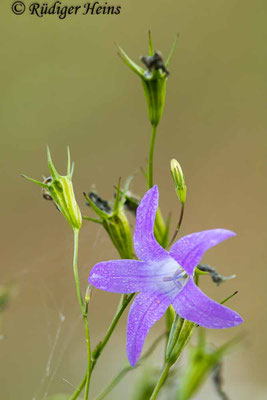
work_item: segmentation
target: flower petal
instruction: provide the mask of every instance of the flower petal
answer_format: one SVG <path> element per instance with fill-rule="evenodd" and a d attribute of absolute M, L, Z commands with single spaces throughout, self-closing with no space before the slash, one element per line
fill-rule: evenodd
<path fill-rule="evenodd" d="M 131 307 L 129 312 L 127 328 L 127 354 L 131 367 L 135 365 L 140 355 L 146 337 L 150 329 L 164 314 L 170 304 L 172 299 L 171 294 L 172 292 L 164 293 L 156 292 L 138 294 Z"/>
<path fill-rule="evenodd" d="M 174 244 L 171 248 L 169 253 L 188 274 L 192 276 L 194 269 L 200 261 L 204 253 L 210 248 L 231 237 L 237 235 L 233 232 L 228 230 L 222 229 L 214 229 L 212 230 L 208 230 L 191 234 L 183 237 Z"/>
<path fill-rule="evenodd" d="M 123 293 L 125 294 L 142 291 L 151 291 L 156 290 L 159 286 L 163 286 L 167 287 L 163 280 L 164 276 L 172 276 L 177 268 L 176 262 L 168 256 L 169 262 L 163 265 L 159 263 L 147 263 L 135 260 L 116 260 L 98 263 L 93 268 L 89 277 L 89 282 L 97 288 L 111 292 Z"/>
<path fill-rule="evenodd" d="M 158 261 L 163 260 L 168 257 L 168 252 L 162 248 L 159 244 L 155 239 L 154 234 L 154 223 L 157 209 L 158 205 L 158 201 L 159 195 L 157 185 L 156 185 L 146 193 L 137 209 L 136 222 L 135 232 L 134 237 L 134 245 L 136 253 L 139 259 L 145 261 Z"/>
<path fill-rule="evenodd" d="M 176 312 L 183 318 L 193 322 L 199 325 L 207 328 L 220 329 L 233 327 L 243 322 L 243 320 L 239 314 L 232 310 L 214 301 L 208 297 L 197 287 L 192 278 L 189 278 L 188 282 L 181 291 L 175 298 L 172 304 Z"/>

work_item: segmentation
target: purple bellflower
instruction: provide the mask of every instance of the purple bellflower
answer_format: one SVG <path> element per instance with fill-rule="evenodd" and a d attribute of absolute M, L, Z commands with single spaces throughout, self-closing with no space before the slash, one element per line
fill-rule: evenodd
<path fill-rule="evenodd" d="M 106 291 L 126 294 L 140 292 L 136 297 L 129 311 L 127 330 L 127 354 L 131 366 L 135 365 L 140 355 L 146 336 L 153 325 L 163 316 L 171 303 L 178 315 L 203 327 L 219 329 L 233 327 L 243 322 L 239 314 L 207 297 L 196 285 L 193 278 L 194 270 L 207 250 L 230 237 L 235 236 L 233 232 L 223 229 L 213 229 L 187 235 L 176 242 L 171 248 L 169 252 L 159 245 L 154 236 L 154 224 L 159 195 L 156 184 L 144 196 L 137 210 L 136 223 L 134 238 L 134 247 L 139 260 L 116 260 L 98 263 L 93 268 L 89 277 L 89 282 L 96 287 Z"/>

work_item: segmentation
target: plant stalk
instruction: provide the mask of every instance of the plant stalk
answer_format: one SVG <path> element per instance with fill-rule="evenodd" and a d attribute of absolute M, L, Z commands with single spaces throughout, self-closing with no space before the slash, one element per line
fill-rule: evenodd
<path fill-rule="evenodd" d="M 180 229 L 182 222 L 184 214 L 184 203 L 182 203 L 181 208 L 180 216 L 179 219 L 176 229 L 172 238 L 169 244 L 169 248 L 172 245 Z"/>
<path fill-rule="evenodd" d="M 140 366 L 140 365 L 145 359 L 149 357 L 149 356 L 154 350 L 162 339 L 162 338 L 166 336 L 166 333 L 164 333 L 158 337 L 140 359 L 137 364 L 133 367 L 132 368 L 129 364 L 122 368 L 121 370 L 115 377 L 107 386 L 97 397 L 95 400 L 103 400 L 114 388 L 123 378 L 127 373 L 135 369 Z"/>
<path fill-rule="evenodd" d="M 122 295 L 121 302 L 117 311 L 107 331 L 105 336 L 101 342 L 97 345 L 92 353 L 92 361 L 91 370 L 93 370 L 98 359 L 110 338 L 116 326 L 124 311 L 132 299 L 134 297 L 135 293 L 133 293 L 128 296 L 124 295 Z"/>
<path fill-rule="evenodd" d="M 148 187 L 149 189 L 153 187 L 153 164 L 154 152 L 155 142 L 157 127 L 156 125 L 152 125 L 152 129 L 150 145 L 149 154 L 149 161 L 148 180 Z"/>
<path fill-rule="evenodd" d="M 88 322 L 88 304 L 84 305 L 84 303 L 81 291 L 78 270 L 78 250 L 79 230 L 74 228 L 74 245 L 73 264 L 73 268 L 74 276 L 76 287 L 78 299 L 82 315 L 84 323 L 86 340 L 87 350 L 87 370 L 85 382 L 83 380 L 83 385 L 81 384 L 71 398 L 71 400 L 75 400 L 78 396 L 85 385 L 85 389 L 84 400 L 87 400 L 88 398 L 90 386 L 91 368 L 91 353 L 90 338 Z"/>
<path fill-rule="evenodd" d="M 168 362 L 166 362 L 161 373 L 160 377 L 158 381 L 150 398 L 150 400 L 155 400 L 161 388 L 164 384 L 167 377 L 170 369 L 172 365 L 172 363 Z"/>
<path fill-rule="evenodd" d="M 121 295 L 121 300 L 119 306 L 119 307 L 111 323 L 103 340 L 96 346 L 91 355 L 90 376 L 104 348 L 108 342 L 118 322 L 126 308 L 134 296 L 134 293 L 126 297 L 125 295 Z M 83 379 L 82 381 L 74 393 L 70 400 L 76 400 L 86 384 L 87 380 L 87 374 L 86 374 Z"/>

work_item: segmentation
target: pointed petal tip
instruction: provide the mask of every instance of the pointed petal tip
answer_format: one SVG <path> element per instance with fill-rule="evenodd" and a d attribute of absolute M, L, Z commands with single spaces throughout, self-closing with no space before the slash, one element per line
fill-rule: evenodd
<path fill-rule="evenodd" d="M 218 229 L 205 230 L 200 232 L 196 232 L 185 236 L 180 239 L 172 245 L 171 249 L 169 254 L 184 268 L 189 275 L 193 274 L 194 269 L 200 261 L 205 252 L 216 245 L 232 237 L 236 236 L 236 234 L 230 230 L 217 228 Z"/>
<path fill-rule="evenodd" d="M 233 326 L 237 326 L 243 323 L 244 321 L 244 320 L 236 311 L 235 325 Z"/>
<path fill-rule="evenodd" d="M 203 327 L 210 329 L 222 329 L 231 328 L 241 324 L 243 321 L 242 317 L 235 311 L 216 302 L 204 294 L 194 282 L 191 277 L 188 282 L 174 300 L 172 304 L 176 312 L 183 318 L 193 322 Z"/>
<path fill-rule="evenodd" d="M 236 233 L 230 230 L 222 228 L 217 228 L 216 230 L 219 232 L 225 232 L 226 235 L 227 233 L 229 237 L 233 237 L 237 235 Z"/>
<path fill-rule="evenodd" d="M 129 350 L 128 352 L 127 350 L 127 355 L 130 366 L 133 368 L 136 364 L 138 360 L 138 356 L 137 358 L 135 354 L 130 354 Z"/>
<path fill-rule="evenodd" d="M 159 197 L 159 192 L 158 185 L 156 184 L 150 189 L 149 190 L 147 193 L 153 193 L 154 195 L 158 195 Z"/>

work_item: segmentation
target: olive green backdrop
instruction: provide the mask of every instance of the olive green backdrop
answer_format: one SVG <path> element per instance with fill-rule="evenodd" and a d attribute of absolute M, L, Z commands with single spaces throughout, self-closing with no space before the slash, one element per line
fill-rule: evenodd
<path fill-rule="evenodd" d="M 56 166 L 63 173 L 66 167 L 66 145 L 70 146 L 75 165 L 74 182 L 77 199 L 83 211 L 88 213 L 81 193 L 90 189 L 93 183 L 104 197 L 110 199 L 119 176 L 125 178 L 134 171 L 136 175 L 132 188 L 141 194 L 146 191 L 140 169 L 147 157 L 150 131 L 140 80 L 119 60 L 114 43 L 116 40 L 137 62 L 139 55 L 147 54 L 147 30 L 152 29 L 154 47 L 166 55 L 177 32 L 181 35 L 170 67 L 165 112 L 159 127 L 155 153 L 155 179 L 159 185 L 161 208 L 165 215 L 171 210 L 175 220 L 178 216 L 179 207 L 169 172 L 169 160 L 174 156 L 183 165 L 188 187 L 188 200 L 181 234 L 217 227 L 230 228 L 239 235 L 208 252 L 203 259 L 226 275 L 237 274 L 237 279 L 217 288 L 206 278 L 201 286 L 208 294 L 219 301 L 235 290 L 240 293 L 228 304 L 244 316 L 245 324 L 231 331 L 209 331 L 210 341 L 216 345 L 241 332 L 247 333 L 243 343 L 227 358 L 224 369 L 225 387 L 231 399 L 266 399 L 266 255 L 265 248 L 266 194 L 264 160 L 266 154 L 267 50 L 266 0 L 153 0 L 142 1 L 119 0 L 123 10 L 119 16 L 72 16 L 62 21 L 54 16 L 39 18 L 28 15 L 16 16 L 11 13 L 11 1 L 3 0 L 0 5 L 1 93 L 0 102 L 1 150 L 1 265 L 0 284 L 10 284 L 13 289 L 12 299 L 4 315 L 1 331 L 4 336 L 0 342 L 0 400 L 43 400 L 46 393 L 71 392 L 84 373 L 86 357 L 82 326 L 72 275 L 72 230 L 51 203 L 43 201 L 39 188 L 21 179 L 22 172 L 39 179 L 48 172 L 44 147 L 49 143 Z M 81 235 L 80 272 L 82 285 L 85 290 L 89 272 L 94 263 L 117 256 L 102 228 L 85 222 Z M 125 360 L 125 318 L 96 368 L 92 391 L 95 395 Z M 90 322 L 93 344 L 102 336 L 116 308 L 119 296 L 94 290 L 90 306 Z M 129 399 L 140 370 L 131 374 L 109 399 Z M 212 386 L 208 382 L 197 399 L 217 399 Z M 153 328 L 146 342 L 146 347 L 163 327 L 162 321 Z M 153 358 L 159 364 L 160 351 Z M 73 0 L 73 5 L 83 3 Z"/>

